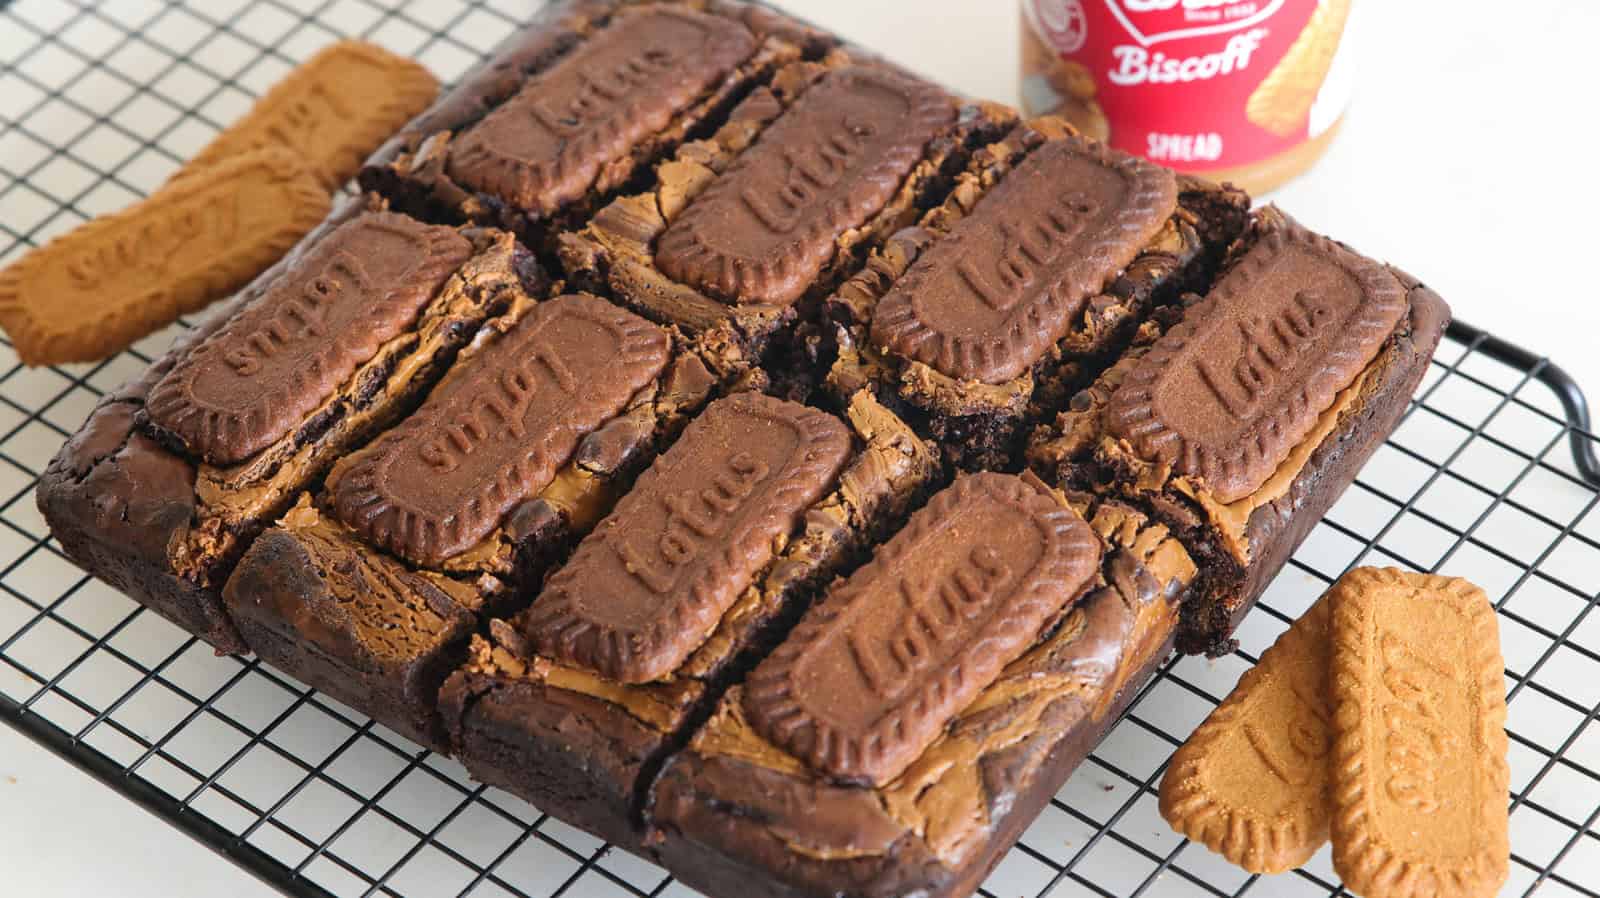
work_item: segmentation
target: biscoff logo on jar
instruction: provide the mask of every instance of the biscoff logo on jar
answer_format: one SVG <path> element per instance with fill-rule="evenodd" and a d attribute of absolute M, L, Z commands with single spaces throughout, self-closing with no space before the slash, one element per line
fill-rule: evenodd
<path fill-rule="evenodd" d="M 1285 0 L 1105 0 L 1112 14 L 1135 40 L 1146 47 L 1166 41 L 1242 30 L 1267 20 L 1284 5 Z"/>

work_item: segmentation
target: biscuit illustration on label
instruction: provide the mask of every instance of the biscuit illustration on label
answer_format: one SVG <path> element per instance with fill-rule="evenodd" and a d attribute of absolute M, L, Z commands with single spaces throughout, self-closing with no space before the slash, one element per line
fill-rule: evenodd
<path fill-rule="evenodd" d="M 176 319 L 242 287 L 279 258 L 328 213 L 329 195 L 290 152 L 266 148 L 223 162 L 167 186 L 124 211 L 94 219 L 26 255 L 0 273 L 0 321 L 25 364 L 40 365 L 102 359 Z"/>
<path fill-rule="evenodd" d="M 1229 695 L 1176 752 L 1160 786 L 1160 812 L 1174 829 L 1252 873 L 1277 873 L 1305 863 L 1328 838 L 1332 804 L 1328 792 L 1327 759 L 1332 739 L 1330 706 L 1326 692 L 1330 600 L 1325 596 L 1278 638 Z"/>
<path fill-rule="evenodd" d="M 243 118 L 220 133 L 179 171 L 174 180 L 192 176 L 195 172 L 250 150 L 274 146 L 293 151 L 326 189 L 335 189 L 355 175 L 363 161 L 396 130 L 429 105 L 438 93 L 438 81 L 422 65 L 366 42 L 347 40 L 330 45 L 293 70 L 261 98 Z"/>
<path fill-rule="evenodd" d="M 1344 576 L 1331 592 L 1332 637 L 1329 691 L 1334 704 L 1334 749 L 1329 769 L 1335 803 L 1332 825 L 1334 866 L 1349 887 L 1358 893 L 1396 898 L 1477 898 L 1494 895 L 1508 875 L 1508 782 L 1505 690 L 1496 613 L 1482 591 L 1464 580 L 1384 569 L 1358 569 Z"/>
<path fill-rule="evenodd" d="M 1247 100 L 1246 119 L 1279 137 L 1291 137 L 1303 130 L 1313 103 L 1330 70 L 1349 15 L 1351 0 L 1321 0 L 1304 29 L 1279 62 L 1267 75 Z"/>

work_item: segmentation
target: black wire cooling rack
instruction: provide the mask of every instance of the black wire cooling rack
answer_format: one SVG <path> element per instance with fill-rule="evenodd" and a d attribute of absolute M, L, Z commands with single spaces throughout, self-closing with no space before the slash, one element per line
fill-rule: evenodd
<path fill-rule="evenodd" d="M 257 661 L 223 657 L 69 564 L 49 537 L 32 499 L 36 475 L 101 394 L 141 370 L 172 338 L 171 329 L 102 364 L 44 369 L 21 368 L 7 342 L 0 349 L 0 719 L 288 894 L 307 896 L 556 896 L 688 894 L 656 867 L 603 845 L 500 791 L 472 783 L 461 770 Z M 1185 658 L 1168 664 L 987 881 L 985 895 L 1341 895 L 1326 849 L 1293 875 L 1250 877 L 1173 834 L 1157 815 L 1154 789 L 1170 754 L 1263 649 L 1338 575 L 1354 564 L 1391 564 L 1470 577 L 1494 598 L 1500 613 L 1509 696 L 1512 870 L 1504 895 L 1600 896 L 1600 557 L 1600 474 L 1581 392 L 1549 362 L 1471 327 L 1455 325 L 1404 422 L 1309 539 L 1240 630 L 1241 652 L 1214 662 Z M 336 37 L 359 36 L 420 59 L 446 80 L 455 79 L 539 5 L 533 0 L 420 0 L 388 6 L 372 0 L 208 0 L 192 3 L 20 1 L 0 8 L 0 264 L 95 214 L 116 209 L 150 190 L 290 67 Z"/>

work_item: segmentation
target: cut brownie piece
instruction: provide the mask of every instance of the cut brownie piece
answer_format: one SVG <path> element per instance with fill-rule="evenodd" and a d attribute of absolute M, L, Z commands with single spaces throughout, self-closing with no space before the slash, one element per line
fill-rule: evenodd
<path fill-rule="evenodd" d="M 674 334 L 593 296 L 568 295 L 542 302 L 520 304 L 489 323 L 415 413 L 338 463 L 315 501 L 309 496 L 247 553 L 225 591 L 228 608 L 249 646 L 263 657 L 428 745 L 442 746 L 433 711 L 438 684 L 460 659 L 477 614 L 515 611 L 523 585 L 531 585 L 603 516 L 631 478 L 708 398 L 716 385 L 693 354 L 684 352 Z"/>
<path fill-rule="evenodd" d="M 647 173 L 649 165 L 689 136 L 710 130 L 742 96 L 781 65 L 823 53 L 832 40 L 769 10 L 737 2 L 621 2 L 617 0 L 570 0 L 549 5 L 530 28 L 522 30 L 440 102 L 408 125 L 367 162 L 360 180 L 414 214 L 451 221 L 476 221 L 509 228 L 534 248 L 544 248 L 553 224 L 581 222 L 607 194 Z"/>
<path fill-rule="evenodd" d="M 291 505 L 297 492 L 320 479 L 339 457 L 412 408 L 486 318 L 547 287 L 537 263 L 508 233 L 427 225 L 386 210 L 375 199 L 352 201 L 243 292 L 227 313 L 175 348 L 147 375 L 100 404 L 85 429 L 93 438 L 68 442 L 41 480 L 38 502 L 69 557 L 226 653 L 245 649 L 220 604 L 220 587 L 252 536 Z M 125 515 L 136 508 L 146 524 L 131 529 Z"/>
<path fill-rule="evenodd" d="M 947 447 L 958 468 L 1000 468 L 1013 462 L 1025 434 L 1030 408 L 1058 404 L 1060 396 L 1081 386 L 1121 348 L 1149 309 L 1209 283 L 1227 247 L 1245 228 L 1249 200 L 1242 192 L 1171 172 L 1082 138 L 1060 119 L 1044 118 L 1019 126 L 1002 140 L 978 151 L 944 203 L 927 213 L 917 225 L 893 235 L 829 301 L 829 316 L 837 324 L 836 353 L 827 384 L 846 395 L 867 386 Z"/>
<path fill-rule="evenodd" d="M 939 471 L 938 460 L 912 432 L 864 392 L 850 405 L 847 423 L 820 411 L 751 392 L 713 402 L 546 584 L 530 608 L 509 620 L 492 621 L 487 638 L 474 637 L 469 661 L 445 685 L 440 702 L 455 752 L 475 777 L 525 797 L 541 808 L 617 844 L 638 849 L 637 794 L 665 753 L 677 746 L 718 690 L 791 621 L 821 583 L 906 510 Z"/>
<path fill-rule="evenodd" d="M 719 348 L 724 370 L 748 370 L 758 361 L 776 334 L 809 315 L 878 240 L 916 219 L 925 204 L 937 201 L 949 173 L 964 163 L 966 146 L 1012 121 L 1010 112 L 983 105 L 964 105 L 939 88 L 883 64 L 858 62 L 837 49 L 821 62 L 789 65 L 744 100 L 712 137 L 686 144 L 658 168 L 652 189 L 613 200 L 582 229 L 559 237 L 562 266 L 578 285 L 608 294 L 654 320 L 677 324 Z"/>
<path fill-rule="evenodd" d="M 731 688 L 685 750 L 668 761 L 650 791 L 653 855 L 687 885 L 717 895 L 962 896 L 972 891 L 1113 722 L 1169 652 L 1179 603 L 1196 572 L 1193 562 L 1165 528 L 1123 504 L 1063 495 L 1030 475 L 967 475 L 936 497 L 851 578 L 833 589 L 744 685 Z"/>
<path fill-rule="evenodd" d="M 1304 229 L 1273 207 L 1260 211 L 1211 293 L 1183 310 L 1180 320 L 1152 343 L 1132 350 L 1035 435 L 1027 456 L 1034 469 L 1067 485 L 1126 496 L 1167 523 L 1200 562 L 1202 575 L 1186 612 L 1178 646 L 1186 652 L 1230 652 L 1230 632 L 1267 584 L 1398 422 L 1442 335 L 1449 311 L 1437 295 L 1413 279 Z"/>

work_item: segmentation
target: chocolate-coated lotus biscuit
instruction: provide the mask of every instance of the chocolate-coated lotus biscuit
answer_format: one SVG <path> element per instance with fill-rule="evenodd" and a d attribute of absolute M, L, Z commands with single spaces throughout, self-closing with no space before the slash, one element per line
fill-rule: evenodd
<path fill-rule="evenodd" d="M 1088 526 L 1036 480 L 990 473 L 965 476 L 937 495 L 875 553 L 873 561 L 830 590 L 776 650 L 745 680 L 745 713 L 757 731 L 831 780 L 880 786 L 896 776 L 937 737 L 950 716 L 970 702 L 1072 602 L 1088 588 L 1099 562 L 1100 547 Z"/>
<path fill-rule="evenodd" d="M 833 416 L 757 394 L 742 394 L 715 404 L 691 424 L 668 455 L 652 466 L 568 563 L 546 583 L 536 604 L 519 618 L 519 632 L 542 654 L 625 683 L 647 683 L 677 670 L 769 561 L 802 514 L 827 491 L 851 451 L 848 429 Z"/>
<path fill-rule="evenodd" d="M 1398 422 L 1443 333 L 1449 310 L 1436 294 L 1403 272 L 1363 259 L 1339 244 L 1307 234 L 1274 207 L 1257 212 L 1250 232 L 1236 245 L 1215 293 L 1150 321 L 1138 345 L 1065 404 L 1054 421 L 1038 429 L 1028 450 L 1029 465 L 1054 482 L 1117 491 L 1141 503 L 1172 528 L 1207 568 L 1195 600 L 1186 606 L 1178 644 L 1183 651 L 1230 652 L 1230 633 L 1267 584 Z"/>

